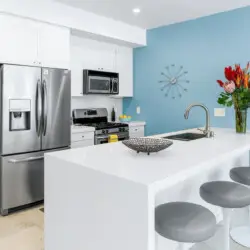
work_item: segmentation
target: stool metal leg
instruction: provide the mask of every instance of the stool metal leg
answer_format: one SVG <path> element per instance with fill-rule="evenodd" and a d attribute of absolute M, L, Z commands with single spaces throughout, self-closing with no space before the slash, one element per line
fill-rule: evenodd
<path fill-rule="evenodd" d="M 155 234 L 155 250 L 159 250 L 158 247 L 158 236 L 156 232 Z"/>
<path fill-rule="evenodd" d="M 232 239 L 237 243 L 245 247 L 250 248 L 250 207 L 248 207 L 248 225 L 239 227 L 233 228 L 230 233 Z"/>
<path fill-rule="evenodd" d="M 232 209 L 224 208 L 222 209 L 223 213 L 223 223 L 224 221 L 223 230 L 223 236 L 224 250 L 230 250 L 230 225 Z"/>

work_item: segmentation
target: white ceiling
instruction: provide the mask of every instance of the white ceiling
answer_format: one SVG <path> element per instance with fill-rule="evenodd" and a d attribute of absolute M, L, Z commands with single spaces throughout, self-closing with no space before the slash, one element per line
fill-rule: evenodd
<path fill-rule="evenodd" d="M 250 0 L 54 0 L 74 7 L 80 8 L 93 13 L 115 19 L 129 24 L 148 29 L 174 23 L 188 20 L 234 9 L 250 5 Z M 132 13 L 132 9 L 137 7 L 141 9 L 141 13 L 137 16 Z"/>

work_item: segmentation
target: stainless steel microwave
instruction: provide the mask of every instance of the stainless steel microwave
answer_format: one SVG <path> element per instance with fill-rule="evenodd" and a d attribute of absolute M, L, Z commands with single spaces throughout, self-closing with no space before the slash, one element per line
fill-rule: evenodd
<path fill-rule="evenodd" d="M 119 73 L 90 70 L 83 70 L 83 94 L 102 94 L 115 95 L 119 94 Z"/>

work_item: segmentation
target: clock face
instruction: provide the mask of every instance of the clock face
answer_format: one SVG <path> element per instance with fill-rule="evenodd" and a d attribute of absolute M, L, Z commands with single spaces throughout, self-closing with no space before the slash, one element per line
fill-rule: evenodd
<path fill-rule="evenodd" d="M 161 72 L 162 80 L 159 80 L 159 83 L 161 83 L 161 91 L 164 92 L 165 97 L 171 96 L 173 100 L 177 97 L 181 98 L 183 94 L 184 93 L 188 91 L 187 88 L 188 83 L 191 81 L 187 80 L 187 76 L 188 72 L 184 70 L 184 66 L 179 66 L 179 67 L 174 64 L 165 67 L 164 71 Z"/>

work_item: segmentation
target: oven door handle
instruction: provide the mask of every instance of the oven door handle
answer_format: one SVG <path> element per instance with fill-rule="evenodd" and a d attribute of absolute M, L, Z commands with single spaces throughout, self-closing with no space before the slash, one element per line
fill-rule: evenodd
<path fill-rule="evenodd" d="M 108 139 L 108 136 L 104 137 L 97 137 L 97 139 Z"/>
<path fill-rule="evenodd" d="M 33 161 L 40 160 L 44 159 L 44 156 L 39 156 L 35 157 L 31 157 L 18 160 L 16 159 L 12 159 L 8 160 L 9 163 L 18 164 L 16 163 L 28 162 Z"/>

